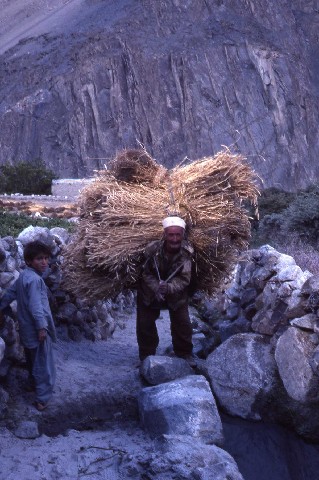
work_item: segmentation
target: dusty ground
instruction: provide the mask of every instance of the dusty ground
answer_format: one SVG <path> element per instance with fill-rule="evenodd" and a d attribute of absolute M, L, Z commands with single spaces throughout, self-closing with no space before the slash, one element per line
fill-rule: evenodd
<path fill-rule="evenodd" d="M 23 387 L 26 371 L 18 368 L 7 386 L 10 393 L 9 418 L 5 423 L 12 431 L 0 426 L 0 453 L 1 459 L 0 480 L 38 480 L 92 478 L 97 479 L 123 479 L 123 473 L 148 459 L 151 454 L 152 444 L 147 434 L 141 430 L 138 420 L 136 395 L 143 385 L 139 375 L 137 347 L 135 337 L 135 324 L 134 315 L 122 319 L 126 328 L 116 330 L 113 337 L 105 342 L 94 343 L 87 341 L 76 343 L 59 340 L 56 347 L 57 367 L 57 381 L 54 396 L 47 410 L 40 413 L 32 406 L 33 394 L 24 392 Z M 29 440 L 16 438 L 13 433 L 22 421 L 36 421 L 42 434 L 38 439 Z M 158 322 L 161 340 L 159 350 L 160 354 L 170 345 L 169 325 L 166 313 Z"/>
<path fill-rule="evenodd" d="M 116 330 L 113 337 L 104 342 L 93 343 L 88 341 L 77 343 L 60 339 L 56 346 L 57 368 L 57 381 L 54 396 L 47 410 L 40 413 L 32 406 L 33 394 L 24 392 L 23 385 L 27 371 L 18 368 L 7 386 L 10 396 L 8 420 L 0 425 L 0 480 L 77 480 L 82 479 L 105 480 L 147 480 L 151 479 L 173 480 L 172 472 L 157 476 L 152 466 L 161 464 L 162 459 L 153 442 L 141 428 L 139 422 L 136 396 L 144 385 L 139 375 L 137 348 L 135 336 L 135 313 L 121 317 L 120 322 L 125 328 Z M 307 444 L 295 435 L 281 427 L 229 418 L 222 415 L 225 438 L 225 448 L 235 459 L 245 480 L 319 480 L 319 446 Z M 163 311 L 162 318 L 157 321 L 160 337 L 159 355 L 164 353 L 171 343 L 167 313 Z M 25 420 L 38 423 L 41 436 L 34 439 L 20 439 L 13 434 Z"/>
<path fill-rule="evenodd" d="M 66 219 L 79 216 L 79 207 L 75 200 L 67 200 L 50 196 L 10 196 L 0 195 L 0 209 L 3 209 L 8 212 L 13 213 L 19 212 L 28 215 L 34 215 L 39 213 L 42 217 L 57 218 L 64 218 Z"/>

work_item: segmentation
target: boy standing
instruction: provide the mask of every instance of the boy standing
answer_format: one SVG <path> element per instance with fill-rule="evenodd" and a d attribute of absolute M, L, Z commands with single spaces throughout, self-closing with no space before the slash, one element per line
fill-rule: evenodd
<path fill-rule="evenodd" d="M 51 255 L 50 248 L 38 241 L 34 241 L 27 244 L 24 249 L 24 258 L 26 266 L 14 284 L 5 293 L 0 302 L 0 310 L 4 311 L 13 300 L 17 300 L 17 317 L 19 325 L 20 341 L 24 347 L 30 382 L 34 384 L 36 395 L 35 407 L 40 411 L 45 409 L 52 394 L 55 381 L 55 367 L 51 341 L 56 341 L 56 332 L 48 300 L 47 289 L 42 276 L 48 265 L 48 260 Z"/>

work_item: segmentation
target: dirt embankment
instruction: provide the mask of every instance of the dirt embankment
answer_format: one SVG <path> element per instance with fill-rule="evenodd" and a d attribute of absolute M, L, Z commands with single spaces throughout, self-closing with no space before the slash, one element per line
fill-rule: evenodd
<path fill-rule="evenodd" d="M 3 210 L 9 213 L 22 213 L 29 216 L 41 215 L 41 217 L 56 218 L 61 218 L 68 219 L 79 216 L 79 207 L 75 199 L 63 199 L 62 197 L 42 196 L 2 196 L 0 198 L 0 210 Z"/>

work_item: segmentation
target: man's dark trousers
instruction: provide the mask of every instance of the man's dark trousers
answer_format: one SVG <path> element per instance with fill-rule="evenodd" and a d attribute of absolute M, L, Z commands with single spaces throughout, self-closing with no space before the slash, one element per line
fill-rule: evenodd
<path fill-rule="evenodd" d="M 160 308 L 154 308 L 144 305 L 138 291 L 137 298 L 137 322 L 136 326 L 137 338 L 139 349 L 139 356 L 142 361 L 149 355 L 155 355 L 159 342 L 159 338 L 156 325 L 156 321 L 160 315 Z M 173 348 L 176 355 L 180 357 L 185 357 L 191 354 L 193 349 L 192 340 L 192 328 L 189 315 L 188 304 L 186 303 L 176 310 L 168 309 L 170 317 Z"/>

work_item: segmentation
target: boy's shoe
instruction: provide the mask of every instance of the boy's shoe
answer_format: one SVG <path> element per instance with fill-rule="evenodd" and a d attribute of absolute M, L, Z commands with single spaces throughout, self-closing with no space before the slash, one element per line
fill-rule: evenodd
<path fill-rule="evenodd" d="M 48 405 L 49 404 L 45 404 L 40 402 L 35 402 L 34 404 L 35 408 L 39 411 L 42 411 L 46 409 Z"/>

